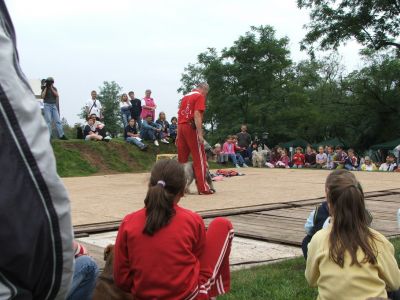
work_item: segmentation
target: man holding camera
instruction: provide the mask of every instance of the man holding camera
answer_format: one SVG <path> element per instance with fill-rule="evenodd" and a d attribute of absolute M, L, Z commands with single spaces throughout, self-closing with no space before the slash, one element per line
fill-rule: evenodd
<path fill-rule="evenodd" d="M 42 92 L 41 97 L 43 98 L 44 108 L 44 116 L 50 132 L 50 136 L 52 136 L 52 123 L 54 120 L 58 134 L 59 138 L 62 140 L 67 140 L 67 138 L 65 137 L 61 121 L 60 122 L 59 107 L 59 95 L 57 90 L 54 86 L 54 80 L 52 77 L 48 77 L 45 81 L 45 85 L 42 88 Z"/>

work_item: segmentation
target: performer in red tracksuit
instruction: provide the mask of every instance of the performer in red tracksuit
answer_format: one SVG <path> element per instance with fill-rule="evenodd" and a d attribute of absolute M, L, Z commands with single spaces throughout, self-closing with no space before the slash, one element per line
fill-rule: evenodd
<path fill-rule="evenodd" d="M 199 194 L 211 194 L 213 193 L 205 180 L 206 176 L 207 160 L 204 149 L 204 140 L 202 132 L 202 127 L 203 115 L 206 107 L 205 104 L 205 98 L 207 95 L 209 87 L 206 83 L 201 83 L 191 92 L 184 96 L 181 102 L 178 113 L 178 130 L 177 141 L 178 159 L 180 163 L 184 163 L 188 162 L 189 154 L 191 154 L 193 162 L 194 173 Z"/>
<path fill-rule="evenodd" d="M 175 160 L 159 160 L 153 168 L 145 201 L 145 208 L 126 216 L 120 226 L 114 250 L 114 283 L 123 290 L 132 293 L 135 299 L 209 299 L 228 292 L 230 287 L 229 257 L 233 235 L 233 229 L 229 220 L 222 218 L 216 218 L 210 224 L 206 233 L 202 218 L 196 213 L 180 207 L 177 203 L 184 194 L 186 183 L 183 166 Z"/>

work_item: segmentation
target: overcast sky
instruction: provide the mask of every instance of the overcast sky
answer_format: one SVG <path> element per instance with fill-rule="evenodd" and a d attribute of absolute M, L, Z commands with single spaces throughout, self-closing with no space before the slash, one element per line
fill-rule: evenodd
<path fill-rule="evenodd" d="M 115 81 L 123 87 L 123 93 L 133 90 L 138 98 L 143 98 L 145 89 L 150 88 L 159 110 L 165 111 L 168 119 L 176 114 L 178 101 L 181 96 L 176 91 L 180 84 L 180 78 L 185 66 L 196 61 L 197 55 L 210 47 L 221 49 L 232 45 L 233 41 L 250 29 L 250 26 L 271 25 L 276 29 L 278 37 L 289 36 L 291 55 L 294 62 L 306 58 L 306 54 L 299 51 L 299 43 L 305 33 L 303 26 L 309 20 L 307 11 L 297 9 L 296 0 L 205 0 L 201 1 L 187 0 L 149 0 L 145 1 L 131 0 L 34 0 L 6 0 L 16 31 L 21 66 L 28 79 L 39 79 L 51 76 L 55 78 L 55 84 L 60 94 L 61 115 L 66 118 L 71 125 L 79 121 L 77 115 L 84 104 L 90 97 L 90 91 L 102 85 L 103 81 Z M 358 47 L 355 43 L 350 43 L 339 50 L 348 69 L 359 68 Z"/>

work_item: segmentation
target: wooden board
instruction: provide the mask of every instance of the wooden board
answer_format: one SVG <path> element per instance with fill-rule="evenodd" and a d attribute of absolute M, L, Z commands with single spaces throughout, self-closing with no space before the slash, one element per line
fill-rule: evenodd
<path fill-rule="evenodd" d="M 233 224 L 236 236 L 251 238 L 271 242 L 300 246 L 303 239 L 305 237 L 304 224 L 311 211 L 315 209 L 317 203 L 321 202 L 320 198 L 301 201 L 271 206 L 258 207 L 254 209 L 243 210 L 240 214 L 236 210 L 231 216 L 228 211 L 224 211 Z M 394 191 L 381 191 L 366 194 L 366 205 L 373 216 L 373 220 L 371 227 L 377 230 L 388 237 L 400 236 L 400 232 L 397 222 L 397 211 L 400 207 L 400 190 Z M 207 226 L 213 218 L 207 218 L 205 222 Z"/>

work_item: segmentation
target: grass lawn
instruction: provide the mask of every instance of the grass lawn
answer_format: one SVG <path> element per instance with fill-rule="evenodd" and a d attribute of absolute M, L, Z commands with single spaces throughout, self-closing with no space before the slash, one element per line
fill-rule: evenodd
<path fill-rule="evenodd" d="M 231 292 L 217 299 L 241 300 L 250 299 L 262 299 L 269 300 L 290 299 L 303 300 L 316 299 L 317 295 L 317 289 L 310 288 L 307 283 L 304 276 L 305 266 L 305 261 L 303 257 L 292 259 L 277 263 L 256 267 L 250 269 L 235 271 L 231 273 Z M 395 248 L 396 258 L 399 265 L 400 242 L 400 238 L 391 240 Z"/>

